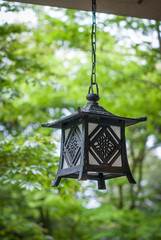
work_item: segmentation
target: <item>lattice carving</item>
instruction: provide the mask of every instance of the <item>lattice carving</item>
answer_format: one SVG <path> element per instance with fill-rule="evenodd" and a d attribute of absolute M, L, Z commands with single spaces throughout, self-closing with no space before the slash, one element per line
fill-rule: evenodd
<path fill-rule="evenodd" d="M 78 138 L 77 137 L 75 133 L 75 131 L 73 131 L 69 141 L 66 147 L 66 151 L 67 150 L 69 154 L 71 159 L 73 159 L 80 145 L 79 144 Z"/>
<path fill-rule="evenodd" d="M 81 152 L 81 134 L 80 129 L 76 126 L 70 130 L 68 134 L 67 139 L 64 144 L 64 159 L 69 167 L 75 166 L 77 163 L 79 159 Z"/>
<path fill-rule="evenodd" d="M 104 164 L 107 165 L 107 164 L 111 165 L 111 163 L 114 163 L 116 154 L 118 155 L 116 156 L 120 155 L 120 141 L 118 138 L 116 142 L 116 135 L 114 138 L 113 132 L 111 132 L 110 128 L 103 126 L 100 125 L 96 127 L 90 135 L 89 137 L 90 139 L 90 150 L 89 148 L 90 153 L 97 162 L 98 163 L 102 165 Z"/>
<path fill-rule="evenodd" d="M 95 140 L 94 144 L 95 148 L 95 151 L 103 157 L 103 159 L 105 159 L 109 156 L 116 146 L 115 145 L 109 138 L 107 135 L 107 132 L 105 131 L 101 134 L 103 135 L 98 136 Z"/>

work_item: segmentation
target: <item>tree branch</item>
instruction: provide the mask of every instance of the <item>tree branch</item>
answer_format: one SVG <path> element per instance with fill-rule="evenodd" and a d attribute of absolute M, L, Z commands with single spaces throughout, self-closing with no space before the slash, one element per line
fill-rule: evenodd
<path fill-rule="evenodd" d="M 148 80 L 144 80 L 135 78 L 133 79 L 136 80 L 136 81 L 144 83 L 152 86 L 156 88 L 160 91 L 161 91 L 161 85 L 155 83 Z"/>

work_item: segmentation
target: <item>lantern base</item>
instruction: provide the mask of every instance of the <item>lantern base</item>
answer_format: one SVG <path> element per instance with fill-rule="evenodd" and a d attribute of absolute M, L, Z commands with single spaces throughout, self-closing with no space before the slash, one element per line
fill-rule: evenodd
<path fill-rule="evenodd" d="M 124 176 L 126 176 L 128 180 L 131 184 L 136 184 L 136 182 L 133 177 L 131 173 L 131 172 L 126 175 L 127 174 L 115 174 L 97 173 L 93 173 L 89 172 L 85 174 L 76 173 L 64 175 L 57 175 L 52 185 L 52 187 L 58 187 L 61 180 L 61 178 L 65 178 L 78 179 L 79 181 L 84 180 L 93 180 L 98 181 L 98 189 L 101 190 L 106 190 L 106 187 L 105 180 L 110 180 L 108 179 L 116 178 Z"/>

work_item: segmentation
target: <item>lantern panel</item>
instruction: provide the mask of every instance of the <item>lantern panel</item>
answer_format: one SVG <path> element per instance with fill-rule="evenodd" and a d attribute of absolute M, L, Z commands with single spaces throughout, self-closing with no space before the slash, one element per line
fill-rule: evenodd
<path fill-rule="evenodd" d="M 114 167 L 122 167 L 122 159 L 120 155 L 114 162 L 111 166 Z"/>
<path fill-rule="evenodd" d="M 111 128 L 115 133 L 120 140 L 121 138 L 121 132 L 120 129 L 121 131 L 120 127 L 116 126 L 110 126 Z M 117 139 L 116 138 L 116 140 L 117 140 Z"/>
<path fill-rule="evenodd" d="M 63 167 L 61 168 L 65 169 L 73 167 L 80 164 L 81 155 L 82 131 L 82 124 L 80 124 L 78 125 L 64 130 L 65 132 L 65 139 L 63 145 Z"/>
<path fill-rule="evenodd" d="M 89 147 L 89 153 L 88 151 L 89 163 L 91 165 L 99 165 L 106 166 L 121 167 L 122 165 L 121 152 L 121 127 L 117 126 L 113 126 L 101 124 L 92 123 L 88 123 L 88 127 Z"/>

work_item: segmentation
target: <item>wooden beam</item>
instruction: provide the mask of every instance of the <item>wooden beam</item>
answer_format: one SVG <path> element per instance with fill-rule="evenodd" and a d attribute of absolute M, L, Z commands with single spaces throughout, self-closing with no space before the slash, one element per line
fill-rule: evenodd
<path fill-rule="evenodd" d="M 124 16 L 130 16 L 134 17 L 150 19 L 161 20 L 161 0 L 97 0 L 97 11 L 99 12 L 113 14 Z M 91 0 L 42 0 L 17 0 L 14 2 L 19 2 L 26 3 L 42 5 L 59 7 L 62 8 L 73 9 L 78 10 L 91 11 Z"/>

